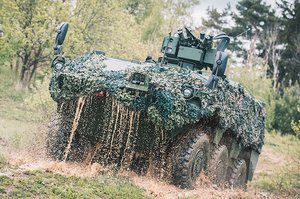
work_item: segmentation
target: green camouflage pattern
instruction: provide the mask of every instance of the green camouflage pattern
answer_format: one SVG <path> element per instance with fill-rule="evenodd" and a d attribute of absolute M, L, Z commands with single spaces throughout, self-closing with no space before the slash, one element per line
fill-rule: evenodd
<path fill-rule="evenodd" d="M 206 83 L 208 76 L 200 75 L 199 72 L 172 66 L 161 66 L 155 63 L 144 63 L 140 65 L 142 67 L 136 67 L 123 71 L 112 71 L 106 70 L 106 66 L 104 62 L 105 56 L 101 54 L 93 53 L 87 53 L 74 60 L 67 60 L 62 70 L 53 69 L 53 75 L 51 80 L 49 89 L 52 97 L 55 101 L 60 102 L 84 96 L 92 96 L 101 91 L 104 91 L 131 110 L 146 112 L 149 120 L 159 128 L 167 131 L 171 131 L 188 125 L 195 124 L 201 120 L 214 120 L 214 126 L 224 130 L 230 130 L 241 143 L 243 147 L 250 147 L 260 152 L 264 139 L 265 117 L 266 117 L 263 104 L 255 99 L 240 85 L 225 78 L 219 80 L 217 87 L 213 90 L 206 87 Z M 126 87 L 129 77 L 133 72 L 137 72 L 148 75 L 150 79 L 150 84 L 149 89 L 146 95 L 137 96 L 127 92 Z M 183 84 L 193 85 L 198 91 L 198 99 L 200 106 L 194 106 L 185 99 L 181 91 Z"/>

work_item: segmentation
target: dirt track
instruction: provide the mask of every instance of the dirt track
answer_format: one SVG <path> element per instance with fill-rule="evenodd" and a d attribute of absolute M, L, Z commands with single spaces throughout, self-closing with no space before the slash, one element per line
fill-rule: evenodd
<path fill-rule="evenodd" d="M 196 190 L 184 190 L 156 179 L 150 176 L 139 176 L 132 172 L 122 172 L 117 175 L 124 176 L 132 181 L 136 185 L 146 191 L 147 195 L 157 198 L 162 199 L 185 198 L 282 198 L 281 196 L 277 197 L 270 193 L 255 190 L 250 186 L 247 191 L 227 188 L 220 186 L 212 185 L 206 177 L 207 176 L 201 176 L 198 184 Z M 28 153 L 28 151 L 20 152 L 17 153 L 13 152 L 9 152 L 9 163 L 20 168 L 25 171 L 28 170 L 39 170 L 56 173 L 68 176 L 91 177 L 103 174 L 115 175 L 110 168 L 104 168 L 98 164 L 87 165 L 76 163 L 55 162 L 45 158 L 43 153 L 33 155 Z M 262 159 L 269 158 L 270 154 L 268 153 L 262 155 Z M 264 168 L 259 165 L 257 173 L 261 172 Z"/>

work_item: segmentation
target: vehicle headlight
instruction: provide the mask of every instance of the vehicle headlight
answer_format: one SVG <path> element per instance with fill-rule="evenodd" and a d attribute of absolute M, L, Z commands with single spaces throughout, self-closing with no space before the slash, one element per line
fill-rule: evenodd
<path fill-rule="evenodd" d="M 182 90 L 182 95 L 183 93 L 184 98 L 188 99 L 192 97 L 194 92 L 192 88 L 188 87 L 184 87 Z"/>

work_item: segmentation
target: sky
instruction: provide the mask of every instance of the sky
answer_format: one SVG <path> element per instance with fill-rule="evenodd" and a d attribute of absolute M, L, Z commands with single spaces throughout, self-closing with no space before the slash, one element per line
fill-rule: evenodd
<path fill-rule="evenodd" d="M 222 10 L 225 8 L 228 3 L 230 3 L 232 8 L 235 8 L 235 6 L 238 1 L 239 0 L 200 0 L 200 4 L 194 8 L 192 15 L 194 20 L 195 20 L 196 25 L 202 24 L 201 23 L 201 18 L 206 16 L 206 10 L 208 7 L 212 7 L 216 8 L 221 11 Z M 265 2 L 273 7 L 276 7 L 276 0 L 269 0 L 265 0 Z M 289 2 L 293 2 L 295 0 L 288 0 Z M 277 0 L 278 1 L 280 0 Z"/>

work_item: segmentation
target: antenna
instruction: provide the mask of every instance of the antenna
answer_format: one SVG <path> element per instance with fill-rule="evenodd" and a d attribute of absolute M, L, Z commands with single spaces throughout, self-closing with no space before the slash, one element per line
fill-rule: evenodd
<path fill-rule="evenodd" d="M 239 34 L 234 37 L 235 38 L 246 33 L 246 38 L 247 36 L 247 32 L 251 30 L 251 27 L 248 27 L 245 31 Z"/>

